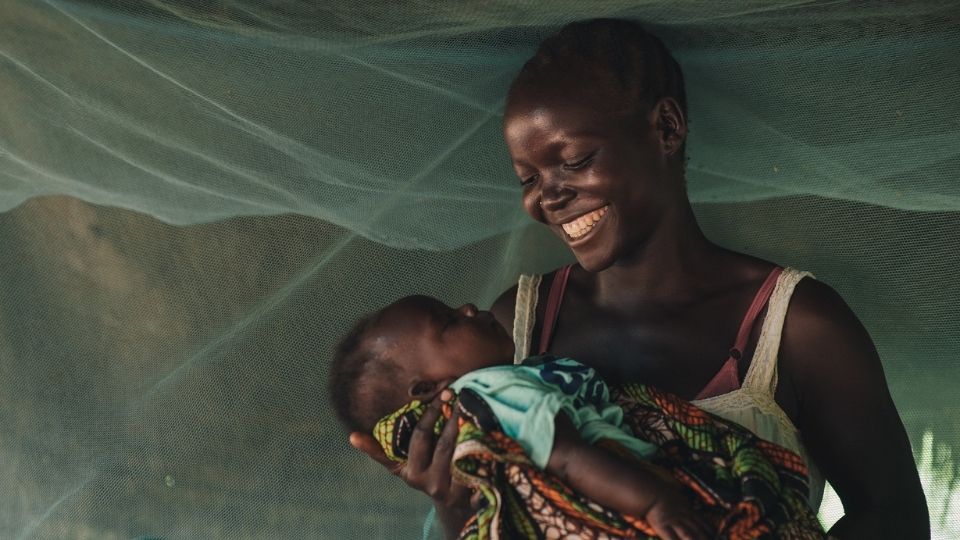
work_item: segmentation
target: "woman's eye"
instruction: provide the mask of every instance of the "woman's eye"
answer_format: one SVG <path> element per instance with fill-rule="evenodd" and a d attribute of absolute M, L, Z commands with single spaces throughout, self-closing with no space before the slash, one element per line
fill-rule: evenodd
<path fill-rule="evenodd" d="M 571 162 L 565 162 L 562 167 L 567 170 L 577 170 L 581 169 L 585 167 L 591 163 L 594 156 L 594 154 L 590 154 L 585 157 L 581 159 Z"/>

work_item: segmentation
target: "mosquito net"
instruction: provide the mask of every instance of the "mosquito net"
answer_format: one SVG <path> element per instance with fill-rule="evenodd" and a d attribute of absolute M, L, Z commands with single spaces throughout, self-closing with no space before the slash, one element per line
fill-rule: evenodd
<path fill-rule="evenodd" d="M 499 129 L 506 87 L 540 40 L 567 21 L 605 15 L 643 20 L 675 53 L 687 77 L 691 124 L 687 180 L 698 217 L 708 236 L 725 246 L 808 270 L 838 290 L 864 321 L 880 350 L 891 390 L 909 432 L 938 538 L 960 538 L 957 452 L 960 445 L 960 366 L 960 284 L 954 274 L 960 263 L 960 10 L 953 1 L 897 3 L 749 1 L 368 2 L 284 0 L 160 0 L 126 1 L 4 0 L 0 8 L 0 538 L 418 538 L 429 502 L 348 446 L 326 403 L 324 384 L 332 344 L 358 316 L 414 291 L 486 306 L 522 272 L 544 271 L 571 259 L 565 248 L 525 216 Z M 829 525 L 843 511 L 829 491 L 820 515 Z"/>

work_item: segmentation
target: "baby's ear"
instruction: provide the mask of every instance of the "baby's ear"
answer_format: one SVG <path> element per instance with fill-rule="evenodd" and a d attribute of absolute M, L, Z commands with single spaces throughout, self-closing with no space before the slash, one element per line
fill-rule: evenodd
<path fill-rule="evenodd" d="M 408 392 L 410 397 L 416 399 L 423 401 L 428 401 L 434 397 L 438 389 L 438 383 L 435 381 L 418 380 L 411 385 Z"/>

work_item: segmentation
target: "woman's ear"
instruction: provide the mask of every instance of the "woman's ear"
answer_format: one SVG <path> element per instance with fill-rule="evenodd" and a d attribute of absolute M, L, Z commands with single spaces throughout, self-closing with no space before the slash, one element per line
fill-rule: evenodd
<path fill-rule="evenodd" d="M 673 97 L 666 97 L 659 100 L 654 106 L 652 111 L 653 115 L 652 121 L 660 143 L 665 155 L 674 155 L 683 147 L 687 134 L 687 122 L 679 104 Z"/>

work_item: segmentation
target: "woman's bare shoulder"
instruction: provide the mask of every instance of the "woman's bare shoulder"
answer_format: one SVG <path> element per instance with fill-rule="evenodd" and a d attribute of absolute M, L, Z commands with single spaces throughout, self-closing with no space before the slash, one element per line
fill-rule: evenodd
<path fill-rule="evenodd" d="M 872 342 L 866 329 L 852 309 L 835 289 L 823 282 L 812 279 L 803 279 L 797 284 L 791 299 L 785 323 L 785 332 L 795 339 L 785 345 L 802 350 L 815 345 L 808 343 L 813 339 L 827 339 L 826 343 L 819 345 L 820 349 L 844 343 L 848 346 L 862 346 L 869 345 L 870 352 L 875 352 L 872 346 Z"/>
<path fill-rule="evenodd" d="M 781 359 L 798 379 L 798 383 L 819 381 L 825 376 L 880 375 L 880 379 L 873 382 L 883 382 L 879 357 L 868 332 L 852 309 L 834 289 L 825 283 L 811 279 L 803 279 L 798 283 L 791 299 L 784 326 L 783 338 L 781 344 Z"/>
<path fill-rule="evenodd" d="M 778 358 L 778 369 L 781 381 L 779 391 L 794 395 L 791 417 L 802 431 L 818 421 L 814 419 L 834 411 L 847 409 L 852 401 L 863 400 L 889 402 L 889 392 L 878 353 L 868 332 L 852 309 L 834 289 L 823 282 L 811 279 L 803 279 L 797 285 L 791 298 L 784 323 Z"/>

